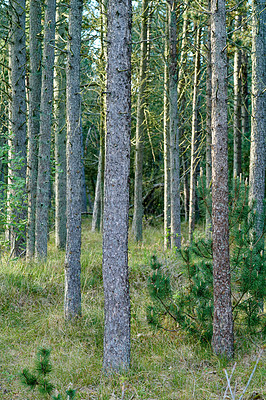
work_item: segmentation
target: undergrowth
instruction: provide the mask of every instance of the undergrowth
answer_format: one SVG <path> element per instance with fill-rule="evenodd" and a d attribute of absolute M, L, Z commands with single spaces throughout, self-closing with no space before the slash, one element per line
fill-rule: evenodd
<path fill-rule="evenodd" d="M 160 400 L 180 399 L 185 400 L 196 399 L 201 400 L 220 399 L 227 385 L 223 369 L 231 370 L 233 365 L 213 355 L 208 345 L 202 346 L 198 340 L 193 340 L 179 330 L 172 332 L 151 330 L 146 321 L 146 307 L 148 303 L 147 279 L 150 273 L 149 265 L 151 256 L 156 252 L 168 267 L 172 279 L 179 281 L 179 266 L 173 253 L 163 251 L 162 231 L 155 228 L 146 228 L 143 244 L 136 244 L 130 240 L 129 263 L 131 294 L 132 338 L 132 361 L 130 370 L 127 374 L 107 377 L 102 374 L 103 328 L 103 293 L 101 271 L 101 236 L 97 233 L 91 234 L 89 221 L 85 220 L 83 226 L 82 259 L 82 317 L 72 324 L 64 322 L 63 311 L 64 277 L 64 253 L 55 249 L 52 234 L 49 246 L 49 257 L 45 263 L 29 262 L 16 260 L 12 261 L 2 255 L 0 272 L 0 400 L 43 400 L 42 394 L 28 390 L 21 385 L 19 375 L 25 368 L 31 370 L 36 354 L 36 350 L 41 347 L 52 349 L 51 356 L 52 369 L 49 378 L 59 393 L 65 393 L 66 388 L 76 390 L 76 400 L 127 400 L 131 399 Z M 244 333 L 242 337 L 236 337 L 236 365 L 232 385 L 237 384 L 237 392 L 241 393 L 246 384 L 255 364 L 259 350 L 263 344 L 263 338 L 256 336 L 248 337 Z M 255 392 L 266 395 L 265 380 L 266 373 L 265 356 L 262 355 L 246 395 L 246 400 Z"/>

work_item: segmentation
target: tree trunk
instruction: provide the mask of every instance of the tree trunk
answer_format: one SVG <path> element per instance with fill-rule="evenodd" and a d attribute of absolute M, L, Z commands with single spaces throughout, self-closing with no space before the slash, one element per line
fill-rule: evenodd
<path fill-rule="evenodd" d="M 31 258 L 34 256 L 35 248 L 35 227 L 36 205 L 37 172 L 38 170 L 38 160 L 37 156 L 38 152 L 38 140 L 40 128 L 40 112 L 41 90 L 41 55 L 42 55 L 40 34 L 42 29 L 41 24 L 41 8 L 39 0 L 33 0 L 30 2 L 29 29 L 29 59 L 30 63 L 29 84 L 29 101 L 28 124 L 28 148 L 27 171 L 28 212 L 27 233 L 27 243 L 26 254 L 27 258 Z"/>
<path fill-rule="evenodd" d="M 266 108 L 266 68 L 265 64 L 266 40 L 266 12 L 264 0 L 253 0 L 252 7 L 253 16 L 252 47 L 252 86 L 251 90 L 252 94 L 252 108 L 251 131 L 250 163 L 249 176 L 249 182 L 250 186 L 249 193 L 249 200 L 250 204 L 254 203 L 255 221 L 255 226 L 252 235 L 253 246 L 259 239 L 261 248 L 264 249 L 264 239 L 263 235 L 264 219 L 265 212 L 264 207 L 265 181 L 265 152 Z"/>
<path fill-rule="evenodd" d="M 67 235 L 65 265 L 65 299 L 64 310 L 66 319 L 70 320 L 81 314 L 81 294 L 80 281 L 81 267 L 80 263 L 81 245 L 81 179 L 82 167 L 81 158 L 82 154 L 81 143 L 81 107 L 80 84 L 80 61 L 81 35 L 83 0 L 70 0 L 69 18 L 67 70 L 66 74 L 67 82 Z"/>
<path fill-rule="evenodd" d="M 212 171 L 211 150 L 212 136 L 211 125 L 212 99 L 211 101 L 212 93 L 212 88 L 211 84 L 212 80 L 211 59 L 211 22 L 209 19 L 208 29 L 207 52 L 207 60 L 206 83 L 206 189 L 207 197 L 211 187 Z M 211 213 L 212 204 L 211 203 L 211 199 L 208 197 L 206 198 L 208 209 L 206 209 L 206 226 L 205 231 L 206 239 L 211 239 L 212 226 Z M 211 1 L 209 0 L 209 10 L 211 10 Z"/>
<path fill-rule="evenodd" d="M 104 350 L 103 367 L 106 372 L 128 368 L 130 363 L 130 305 L 128 271 L 128 225 L 129 191 L 130 153 L 131 107 L 131 0 L 125 0 L 118 2 L 114 0 L 109 0 L 108 11 L 108 31 L 107 35 L 108 51 L 107 82 L 107 126 L 104 192 L 103 249 L 103 275 L 105 306 Z"/>
<path fill-rule="evenodd" d="M 48 226 L 48 212 L 50 201 L 49 195 L 50 191 L 50 161 L 51 139 L 52 108 L 53 100 L 53 84 L 54 62 L 55 19 L 55 11 L 56 7 L 55 0 L 46 0 L 45 5 L 44 37 L 43 58 L 41 102 L 40 111 L 40 132 L 39 139 L 38 162 L 37 194 L 36 203 L 36 216 L 35 239 L 35 254 L 36 258 L 47 256 Z"/>
<path fill-rule="evenodd" d="M 227 135 L 227 65 L 226 42 L 226 13 L 225 0 L 211 0 L 211 38 L 212 60 L 212 214 L 213 236 L 213 269 L 214 303 L 213 334 L 212 343 L 214 352 L 219 355 L 225 355 L 228 359 L 232 357 L 234 353 L 233 342 L 234 341 L 231 296 L 231 286 L 229 252 L 229 235 L 228 212 L 228 151 L 227 144 L 228 140 Z"/>
<path fill-rule="evenodd" d="M 92 230 L 93 232 L 98 231 L 100 231 L 101 223 L 101 174 L 102 170 L 101 155 L 101 151 L 100 151 L 98 159 L 98 165 L 97 178 L 95 192 L 92 221 Z"/>
<path fill-rule="evenodd" d="M 240 78 L 241 58 L 241 52 L 239 48 L 239 42 L 236 38 L 235 41 L 236 47 L 234 55 L 234 167 L 233 165 L 234 171 L 234 176 L 240 176 L 241 170 L 241 159 L 242 155 L 241 148 L 242 141 L 241 132 L 242 134 L 241 127 L 241 82 Z M 238 13 L 235 18 L 235 29 L 238 30 L 241 23 L 241 19 Z M 238 32 L 235 33 L 238 35 Z"/>
<path fill-rule="evenodd" d="M 193 102 L 192 107 L 192 125 L 191 148 L 191 154 L 190 177 L 189 216 L 189 241 L 191 242 L 193 239 L 193 234 L 195 226 L 195 200 L 196 196 L 195 192 L 196 188 L 196 182 L 197 168 L 199 161 L 198 138 L 199 134 L 198 129 L 198 119 L 199 97 L 199 89 L 200 67 L 200 50 L 201 30 L 196 24 L 195 29 L 196 33 L 197 31 L 196 44 L 195 64 L 194 75 Z"/>
<path fill-rule="evenodd" d="M 18 0 L 16 1 L 10 0 L 10 8 L 11 12 L 10 21 L 10 39 L 9 43 L 10 69 L 10 91 L 9 126 L 10 130 L 9 137 L 9 153 L 8 176 L 8 225 L 7 229 L 10 242 L 11 255 L 15 257 L 22 255 L 25 250 L 26 230 L 23 222 L 26 218 L 26 193 L 25 189 L 26 179 L 26 94 L 25 90 L 26 56 L 25 33 L 25 0 Z"/>
<path fill-rule="evenodd" d="M 139 78 L 140 80 L 138 96 L 137 111 L 136 140 L 135 167 L 134 203 L 134 210 L 132 226 L 132 231 L 136 241 L 142 241 L 142 226 L 143 212 L 142 195 L 143 173 L 143 143 L 145 131 L 145 116 L 146 94 L 147 72 L 147 27 L 149 11 L 149 0 L 142 0 L 142 13 L 141 36 L 141 53 Z"/>
<path fill-rule="evenodd" d="M 171 0 L 168 2 L 169 6 L 169 108 L 170 130 L 170 171 L 171 187 L 170 191 L 171 195 L 171 247 L 174 248 L 179 249 L 181 245 L 181 229 L 180 206 L 180 188 L 179 165 L 179 137 L 178 124 L 177 93 L 177 27 L 176 4 L 175 0 Z"/>
<path fill-rule="evenodd" d="M 170 247 L 171 245 L 170 228 L 171 230 L 171 214 L 170 191 L 170 155 L 169 150 L 170 146 L 169 129 L 169 73 L 168 68 L 169 56 L 169 38 L 166 34 L 165 45 L 165 53 L 164 76 L 164 248 L 166 249 Z M 167 13 L 166 32 L 168 32 L 168 6 L 167 9 Z"/>
<path fill-rule="evenodd" d="M 57 12 L 56 16 L 57 24 L 57 28 L 55 38 L 56 47 L 55 60 L 54 95 L 55 130 L 55 211 L 55 243 L 57 248 L 61 249 L 65 249 L 66 241 L 66 131 L 65 127 L 66 123 L 66 110 L 65 106 L 66 96 L 66 79 L 64 66 L 66 61 L 64 52 L 65 48 L 66 32 L 66 21 L 64 16 L 65 8 L 66 8 L 61 1 L 57 7 Z"/>
<path fill-rule="evenodd" d="M 241 102 L 242 100 L 241 109 L 241 115 L 242 123 L 241 121 L 242 136 L 243 138 L 247 136 L 249 131 L 250 124 L 249 120 L 249 116 L 248 107 L 249 107 L 248 100 L 249 95 L 248 90 L 248 56 L 245 50 L 243 50 L 241 56 Z"/>

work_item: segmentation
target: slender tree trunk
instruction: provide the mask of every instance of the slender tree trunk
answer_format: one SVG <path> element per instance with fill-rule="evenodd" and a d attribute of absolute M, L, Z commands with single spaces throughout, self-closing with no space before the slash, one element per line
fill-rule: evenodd
<path fill-rule="evenodd" d="M 206 188 L 208 193 L 211 188 L 212 170 L 211 152 L 212 134 L 211 128 L 212 98 L 212 84 L 211 55 L 211 22 L 209 19 L 208 29 L 207 52 L 207 59 L 206 82 Z M 211 239 L 212 226 L 211 213 L 212 204 L 211 203 L 211 199 L 208 198 L 206 199 L 208 207 L 206 211 L 206 230 L 205 228 L 206 239 Z M 209 0 L 209 10 L 211 10 L 211 0 Z"/>
<path fill-rule="evenodd" d="M 142 241 L 142 230 L 143 208 L 142 200 L 143 168 L 143 143 L 145 131 L 145 116 L 146 94 L 147 72 L 147 27 L 149 11 L 149 0 L 142 0 L 142 13 L 141 36 L 141 53 L 139 78 L 140 82 L 138 95 L 137 114 L 136 139 L 135 168 L 134 204 L 134 210 L 132 226 L 133 235 L 136 241 Z"/>
<path fill-rule="evenodd" d="M 241 52 L 239 48 L 239 41 L 235 40 L 236 47 L 234 55 L 234 168 L 234 176 L 239 176 L 241 172 L 241 160 L 242 154 L 241 149 L 242 141 L 241 132 L 242 134 L 241 127 L 241 82 L 240 78 L 241 58 Z M 235 18 L 235 29 L 238 30 L 241 23 L 241 19 L 238 13 Z M 235 34 L 238 35 L 238 32 Z"/>
<path fill-rule="evenodd" d="M 170 228 L 171 230 L 171 214 L 170 191 L 170 154 L 169 150 L 170 146 L 169 129 L 169 72 L 168 68 L 169 56 L 169 38 L 166 34 L 165 45 L 165 53 L 164 76 L 164 248 L 166 249 L 170 247 L 171 245 Z M 168 25 L 168 6 L 167 8 L 167 13 L 166 32 L 169 32 Z"/>
<path fill-rule="evenodd" d="M 26 56 L 25 33 L 25 0 L 10 0 L 10 37 L 9 41 L 10 71 L 10 91 L 9 126 L 10 130 L 9 137 L 8 191 L 8 226 L 11 254 L 16 257 L 22 255 L 25 249 L 26 232 L 25 227 L 22 221 L 26 219 L 26 193 L 25 189 L 26 183 L 26 103 L 25 80 Z"/>
<path fill-rule="evenodd" d="M 228 175 L 227 120 L 227 65 L 226 42 L 226 13 L 225 0 L 211 0 L 211 31 L 212 65 L 212 215 L 213 237 L 213 274 L 214 296 L 214 308 L 213 331 L 212 345 L 215 353 L 231 358 L 234 353 L 233 342 L 234 342 L 231 297 L 231 286 L 229 252 L 229 234 L 228 211 Z"/>
<path fill-rule="evenodd" d="M 41 100 L 40 113 L 40 134 L 39 139 L 38 162 L 37 194 L 36 203 L 36 215 L 35 238 L 35 257 L 47 257 L 48 225 L 48 212 L 50 201 L 49 195 L 50 191 L 50 162 L 51 140 L 52 107 L 53 101 L 53 83 L 54 61 L 55 20 L 55 11 L 56 7 L 55 0 L 46 0 L 45 5 L 44 36 L 43 59 Z"/>
<path fill-rule="evenodd" d="M 64 310 L 66 319 L 70 320 L 81 314 L 81 294 L 80 281 L 81 267 L 80 263 L 81 245 L 81 165 L 81 157 L 82 153 L 81 146 L 81 107 L 80 84 L 80 61 L 81 35 L 83 0 L 71 0 L 70 3 L 68 46 L 67 69 L 66 77 L 67 79 L 67 235 L 65 265 L 65 299 Z"/>
<path fill-rule="evenodd" d="M 243 49 L 241 56 L 241 98 L 242 102 L 241 107 L 241 118 L 242 120 L 241 125 L 242 133 L 242 137 L 246 137 L 248 134 L 250 125 L 248 107 L 249 107 L 248 102 L 249 93 L 248 92 L 248 58 L 247 54 Z"/>
<path fill-rule="evenodd" d="M 105 307 L 104 352 L 103 367 L 105 371 L 128 369 L 130 362 L 130 305 L 128 271 L 128 226 L 129 192 L 130 150 L 131 108 L 131 0 L 124 0 L 120 2 L 109 0 L 108 9 L 108 31 L 107 35 L 108 51 L 107 82 L 107 126 L 104 201 L 103 242 L 103 275 Z"/>
<path fill-rule="evenodd" d="M 93 232 L 98 231 L 100 231 L 101 223 L 101 174 L 102 170 L 101 155 L 101 149 L 100 151 L 98 161 L 97 181 L 96 182 L 95 195 L 93 211 L 92 222 L 92 230 Z"/>
<path fill-rule="evenodd" d="M 66 110 L 65 106 L 66 102 L 66 83 L 65 68 L 64 68 L 66 61 L 64 52 L 65 48 L 66 32 L 66 23 L 64 15 L 66 8 L 64 4 L 60 2 L 57 7 L 57 15 L 56 13 L 57 26 L 55 38 L 56 47 L 55 60 L 54 95 L 55 131 L 55 215 L 55 238 L 56 248 L 65 249 L 66 241 L 66 128 Z"/>
<path fill-rule="evenodd" d="M 174 248 L 179 249 L 181 245 L 181 229 L 180 206 L 180 188 L 179 165 L 179 132 L 178 128 L 177 89 L 177 27 L 176 4 L 175 0 L 171 0 L 168 2 L 169 6 L 169 108 L 170 130 L 170 168 L 171 190 L 171 247 Z"/>
<path fill-rule="evenodd" d="M 198 119 L 199 97 L 199 89 L 200 67 L 200 49 L 201 29 L 196 26 L 195 29 L 197 33 L 196 42 L 195 66 L 194 73 L 194 88 L 193 93 L 192 116 L 192 125 L 191 148 L 191 154 L 190 177 L 190 186 L 189 209 L 189 237 L 190 243 L 193 239 L 193 234 L 195 226 L 195 207 L 196 193 L 195 195 L 196 187 L 196 182 L 197 168 L 199 160 L 198 147 L 198 138 L 199 134 L 198 129 Z"/>
<path fill-rule="evenodd" d="M 29 85 L 29 104 L 28 127 L 28 149 L 27 172 L 28 211 L 27 234 L 27 245 L 26 254 L 27 258 L 31 258 L 34 256 L 35 248 L 35 226 L 36 204 L 37 173 L 38 169 L 38 139 L 40 128 L 40 112 L 41 90 L 41 54 L 42 56 L 40 35 L 42 30 L 41 23 L 41 8 L 39 0 L 32 0 L 30 3 L 30 9 L 29 22 L 30 26 L 29 39 L 29 58 L 30 62 Z"/>
<path fill-rule="evenodd" d="M 266 12 L 264 0 L 253 0 L 252 5 L 253 18 L 252 45 L 252 86 L 251 90 L 252 94 L 252 108 L 251 131 L 250 163 L 249 176 L 250 181 L 249 198 L 250 204 L 254 203 L 255 218 L 255 226 L 252 235 L 253 246 L 259 240 L 261 248 L 264 249 L 264 241 L 263 232 L 265 212 L 264 207 L 265 183 L 265 141 L 266 119 L 266 67 L 265 63 L 266 41 Z"/>

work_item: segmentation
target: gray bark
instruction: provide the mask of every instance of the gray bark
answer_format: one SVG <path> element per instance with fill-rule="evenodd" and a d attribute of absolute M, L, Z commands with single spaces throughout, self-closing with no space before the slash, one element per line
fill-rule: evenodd
<path fill-rule="evenodd" d="M 50 168 L 51 134 L 52 113 L 53 95 L 54 52 L 55 28 L 55 17 L 56 7 L 55 0 L 46 0 L 45 5 L 44 36 L 43 56 L 42 81 L 40 116 L 40 133 L 39 138 L 38 161 L 37 193 L 36 204 L 35 248 L 35 258 L 47 257 L 48 227 L 48 212 L 50 201 L 49 197 L 50 187 Z"/>
<path fill-rule="evenodd" d="M 228 151 L 227 144 L 228 140 L 227 135 L 227 65 L 226 42 L 226 13 L 225 0 L 211 0 L 211 26 L 212 70 L 212 215 L 213 237 L 213 270 L 214 304 L 213 331 L 212 345 L 215 353 L 230 358 L 234 355 L 233 341 L 234 343 L 231 297 L 231 286 L 229 252 L 229 234 L 228 211 Z"/>
<path fill-rule="evenodd" d="M 60 2 L 57 7 L 56 18 L 56 25 L 57 23 L 55 38 L 56 51 L 55 56 L 54 94 L 55 133 L 55 243 L 57 248 L 65 249 L 66 241 L 66 128 L 65 130 L 66 122 L 66 83 L 65 68 L 66 58 L 64 53 L 65 49 L 66 31 L 66 22 L 63 14 L 66 10 L 66 7 Z"/>
<path fill-rule="evenodd" d="M 265 61 L 266 43 L 266 16 L 265 1 L 261 0 L 253 0 L 252 5 L 253 18 L 252 45 L 252 86 L 251 90 L 252 98 L 251 137 L 249 180 L 250 187 L 249 192 L 249 200 L 250 204 L 254 203 L 255 219 L 255 226 L 252 235 L 252 241 L 254 245 L 261 237 L 260 246 L 264 248 L 263 228 L 265 211 L 264 208 L 265 180 L 265 141 L 266 119 L 266 65 Z"/>
<path fill-rule="evenodd" d="M 211 106 L 212 99 L 211 101 L 212 91 L 211 82 L 212 78 L 211 67 L 211 27 L 209 19 L 208 29 L 207 52 L 207 59 L 206 82 L 206 184 L 207 194 L 211 187 L 212 172 L 211 155 L 211 145 L 212 141 L 211 122 Z M 211 199 L 208 198 L 206 199 L 208 208 L 206 211 L 206 228 L 205 230 L 206 238 L 209 239 L 211 238 L 212 227 L 211 212 Z M 209 0 L 209 11 L 211 8 L 211 1 Z"/>
<path fill-rule="evenodd" d="M 108 9 L 108 31 L 107 35 L 108 51 L 107 82 L 107 126 L 104 192 L 103 251 L 103 275 L 105 306 L 104 350 L 103 367 L 105 371 L 109 372 L 128 368 L 130 363 L 130 305 L 128 271 L 128 226 L 129 192 L 130 150 L 131 108 L 131 0 L 118 1 L 109 0 Z"/>
<path fill-rule="evenodd" d="M 142 0 L 142 13 L 141 36 L 141 52 L 140 56 L 139 87 L 137 109 L 136 141 L 135 164 L 134 199 L 134 210 L 132 226 L 132 231 L 136 241 L 142 241 L 142 228 L 143 210 L 142 197 L 143 175 L 143 143 L 145 132 L 145 116 L 146 94 L 147 72 L 147 29 L 149 9 L 149 0 Z"/>
<path fill-rule="evenodd" d="M 29 30 L 29 58 L 30 62 L 29 85 L 29 100 L 28 123 L 28 148 L 27 171 L 28 212 L 27 231 L 27 243 L 26 254 L 27 258 L 31 258 L 34 256 L 35 248 L 35 227 L 36 205 L 37 172 L 38 170 L 38 139 L 40 128 L 40 112 L 41 90 L 41 58 L 42 54 L 41 45 L 42 45 L 40 36 L 42 28 L 41 25 L 41 8 L 39 0 L 30 0 Z"/>
<path fill-rule="evenodd" d="M 235 43 L 236 47 L 234 55 L 234 167 L 233 165 L 234 172 L 234 176 L 240 176 L 241 170 L 241 159 L 242 155 L 241 148 L 242 141 L 241 118 L 241 81 L 240 77 L 241 59 L 241 52 L 239 48 L 239 44 L 236 35 Z M 235 18 L 235 29 L 239 29 L 241 22 L 241 17 L 237 14 Z M 238 32 L 235 34 L 238 35 Z"/>
<path fill-rule="evenodd" d="M 65 297 L 64 310 L 66 319 L 70 320 L 81 314 L 81 294 L 80 281 L 81 267 L 80 263 L 81 245 L 81 181 L 82 167 L 81 158 L 82 154 L 81 143 L 81 107 L 80 84 L 80 61 L 81 35 L 83 0 L 70 0 L 68 40 L 67 73 L 66 71 L 67 83 L 67 235 L 65 265 Z"/>
<path fill-rule="evenodd" d="M 199 137 L 198 126 L 198 119 L 199 97 L 199 89 L 200 67 L 200 49 L 201 29 L 196 26 L 195 29 L 197 33 L 196 42 L 195 66 L 194 71 L 193 103 L 192 104 L 192 124 L 191 147 L 191 153 L 190 176 L 189 209 L 189 237 L 190 243 L 193 239 L 193 234 L 195 226 L 195 199 L 197 167 L 199 162 L 198 135 Z"/>
<path fill-rule="evenodd" d="M 11 255 L 16 257 L 21 255 L 25 250 L 26 231 L 22 221 L 26 219 L 26 179 L 26 103 L 25 80 L 26 55 L 25 36 L 25 0 L 20 0 L 14 1 L 10 0 L 10 17 L 9 58 L 10 74 L 9 78 L 10 84 L 10 90 L 9 127 L 10 131 L 8 144 L 9 144 L 8 184 L 8 236 L 10 243 Z"/>
<path fill-rule="evenodd" d="M 248 109 L 249 106 L 248 101 L 249 96 L 248 89 L 248 58 L 247 54 L 244 49 L 241 54 L 241 102 L 242 100 L 241 107 L 241 118 L 242 120 L 241 125 L 242 133 L 242 137 L 246 137 L 248 135 L 250 124 L 250 119 Z"/>
<path fill-rule="evenodd" d="M 177 27 L 176 4 L 175 0 L 171 0 L 168 2 L 169 6 L 169 108 L 170 130 L 170 171 L 171 187 L 170 191 L 171 195 L 171 247 L 174 248 L 179 249 L 181 245 L 181 228 L 180 205 L 180 188 L 179 165 L 179 132 L 178 128 L 177 85 Z"/>
<path fill-rule="evenodd" d="M 171 245 L 170 228 L 171 230 L 171 214 L 170 191 L 170 154 L 169 149 L 170 149 L 169 126 L 169 73 L 168 68 L 169 56 L 169 38 L 166 34 L 165 45 L 165 53 L 164 76 L 164 248 L 166 249 L 170 247 Z M 168 33 L 168 16 L 167 14 L 166 31 Z"/>

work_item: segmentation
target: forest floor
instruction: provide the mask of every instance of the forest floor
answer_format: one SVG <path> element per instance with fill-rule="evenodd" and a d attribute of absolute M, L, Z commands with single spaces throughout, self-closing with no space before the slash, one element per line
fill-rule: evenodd
<path fill-rule="evenodd" d="M 139 245 L 130 240 L 129 252 L 132 328 L 132 358 L 131 369 L 127 374 L 107 377 L 102 374 L 103 332 L 103 293 L 101 269 L 101 238 L 100 234 L 90 232 L 89 221 L 85 220 L 83 226 L 82 257 L 82 318 L 71 324 L 64 321 L 63 307 L 64 295 L 64 253 L 55 249 L 52 234 L 49 246 L 49 257 L 45 263 L 28 262 L 16 260 L 8 260 L 2 255 L 0 267 L 0 400 L 28 400 L 44 398 L 35 391 L 30 391 L 20 383 L 19 374 L 23 368 L 33 369 L 37 349 L 42 346 L 52 349 L 51 358 L 53 369 L 49 378 L 61 394 L 69 387 L 77 389 L 76 399 L 93 400 L 131 400 L 135 399 L 156 400 L 180 399 L 184 400 L 231 399 L 230 395 L 223 397 L 227 385 L 224 368 L 230 373 L 235 362 L 235 370 L 232 380 L 232 387 L 236 389 L 236 399 L 238 399 L 246 385 L 256 362 L 260 347 L 263 346 L 263 338 L 236 335 L 235 342 L 236 353 L 234 360 L 229 362 L 213 355 L 210 346 L 203 346 L 199 343 L 190 339 L 182 332 L 154 331 L 146 322 L 146 307 L 150 301 L 147 291 L 147 279 L 150 273 L 150 259 L 153 254 L 157 254 L 163 262 L 167 263 L 173 282 L 179 275 L 179 260 L 170 252 L 164 252 L 162 233 L 159 229 L 149 227 L 145 230 L 143 244 Z M 266 366 L 264 353 L 261 358 L 243 399 L 266 399 Z"/>

